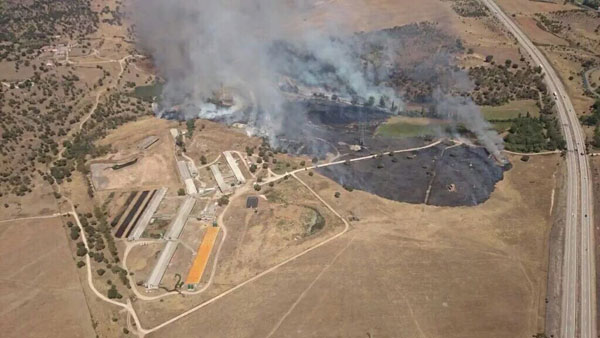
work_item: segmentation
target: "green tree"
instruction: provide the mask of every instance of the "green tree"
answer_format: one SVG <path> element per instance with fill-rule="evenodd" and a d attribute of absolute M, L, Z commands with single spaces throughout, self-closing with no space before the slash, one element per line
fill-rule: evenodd
<path fill-rule="evenodd" d="M 368 100 L 365 104 L 365 106 L 369 106 L 370 107 L 374 105 L 375 103 L 375 98 L 372 96 L 371 95 L 368 99 Z"/>
<path fill-rule="evenodd" d="M 593 141 L 593 145 L 596 147 L 600 147 L 600 124 L 597 124 L 594 130 Z"/>
<path fill-rule="evenodd" d="M 223 206 L 228 204 L 229 203 L 229 199 L 228 196 L 224 195 L 217 201 L 217 202 L 219 206 Z"/>
<path fill-rule="evenodd" d="M 88 250 L 83 246 L 82 246 L 78 248 L 76 254 L 80 257 L 85 256 L 88 252 Z"/>
<path fill-rule="evenodd" d="M 188 137 L 191 138 L 195 129 L 195 120 L 193 119 L 191 119 L 186 121 L 186 125 L 188 134 Z"/>

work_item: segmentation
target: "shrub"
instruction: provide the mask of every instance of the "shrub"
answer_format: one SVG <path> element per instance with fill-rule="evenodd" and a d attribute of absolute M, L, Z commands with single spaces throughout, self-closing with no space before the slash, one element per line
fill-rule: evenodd
<path fill-rule="evenodd" d="M 72 240 L 78 240 L 80 235 L 79 232 L 80 232 L 79 228 L 73 227 L 72 227 L 70 232 L 70 236 Z"/>
<path fill-rule="evenodd" d="M 225 196 L 220 197 L 218 201 L 217 202 L 219 206 L 223 206 L 228 204 L 229 203 L 229 199 L 228 196 L 224 195 Z"/>
<path fill-rule="evenodd" d="M 76 254 L 80 257 L 85 256 L 88 252 L 88 250 L 84 247 L 82 246 L 78 248 Z"/>
<path fill-rule="evenodd" d="M 334 198 L 338 198 L 342 195 L 341 194 L 340 192 L 335 192 L 334 196 L 336 197 Z"/>

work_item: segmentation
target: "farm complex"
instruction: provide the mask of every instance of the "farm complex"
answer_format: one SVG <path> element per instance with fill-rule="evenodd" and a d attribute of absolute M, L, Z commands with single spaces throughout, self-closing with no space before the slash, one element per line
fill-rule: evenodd
<path fill-rule="evenodd" d="M 4 274 L 0 281 L 0 337 L 278 337 L 593 338 L 597 330 L 597 216 L 593 212 L 600 183 L 600 31 L 598 1 L 469 0 L 221 1 L 197 0 L 40 0 L 28 1 L 0 0 L 0 266 Z"/>

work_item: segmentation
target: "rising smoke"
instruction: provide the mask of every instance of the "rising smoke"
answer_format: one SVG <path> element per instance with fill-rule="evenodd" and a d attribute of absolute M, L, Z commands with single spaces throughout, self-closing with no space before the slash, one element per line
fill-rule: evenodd
<path fill-rule="evenodd" d="M 310 95 L 316 90 L 328 95 L 335 94 L 342 98 L 362 102 L 371 96 L 382 97 L 402 110 L 402 100 L 386 81 L 393 70 L 393 48 L 400 48 L 383 34 L 375 34 L 365 40 L 365 34 L 358 36 L 342 28 L 343 13 L 316 27 L 305 22 L 314 9 L 316 1 L 306 0 L 232 0 L 224 1 L 202 0 L 136 0 L 133 11 L 139 40 L 143 48 L 151 53 L 160 75 L 166 81 L 158 113 L 177 105 L 186 118 L 198 117 L 231 120 L 240 112 L 244 112 L 248 125 L 276 142 L 275 136 L 285 132 L 289 135 L 290 121 L 294 121 L 297 127 L 302 123 L 305 112 L 286 106 L 287 97 L 281 91 L 282 84 L 291 79 Z M 486 146 L 495 148 L 499 141 L 489 133 L 475 105 L 462 98 L 456 99 L 447 95 L 437 95 L 439 110 L 450 107 L 460 122 L 467 124 Z M 208 100 L 225 86 L 234 95 L 236 104 L 232 107 L 219 109 Z M 369 49 L 375 46 L 385 46 L 374 53 Z M 375 54 L 378 62 L 368 59 Z"/>

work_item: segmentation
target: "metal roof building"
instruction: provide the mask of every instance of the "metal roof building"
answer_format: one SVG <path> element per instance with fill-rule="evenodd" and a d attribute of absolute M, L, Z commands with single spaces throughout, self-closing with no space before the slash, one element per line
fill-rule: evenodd
<path fill-rule="evenodd" d="M 226 151 L 224 153 L 226 160 L 228 164 L 231 168 L 237 181 L 241 183 L 245 183 L 245 178 L 240 170 L 236 161 L 233 157 L 231 153 L 232 152 Z"/>
<path fill-rule="evenodd" d="M 135 225 L 134 229 L 128 238 L 130 240 L 137 240 L 141 237 L 152 217 L 153 216 L 165 195 L 168 189 L 164 187 L 157 191 L 157 192 L 152 198 L 147 207 L 144 211 Z"/>
<path fill-rule="evenodd" d="M 249 196 L 248 198 L 247 196 L 246 207 L 247 208 L 257 208 L 258 206 L 258 197 L 256 196 Z"/>
<path fill-rule="evenodd" d="M 145 284 L 146 288 L 151 289 L 157 289 L 172 258 L 178 245 L 178 241 L 167 241 L 167 242 L 156 263 L 150 275 Z"/>
<path fill-rule="evenodd" d="M 187 196 L 185 200 L 178 209 L 177 214 L 175 218 L 171 223 L 170 227 L 165 235 L 165 239 L 170 240 L 176 240 L 178 239 L 189 216 L 195 204 L 196 200 L 191 196 Z"/>

